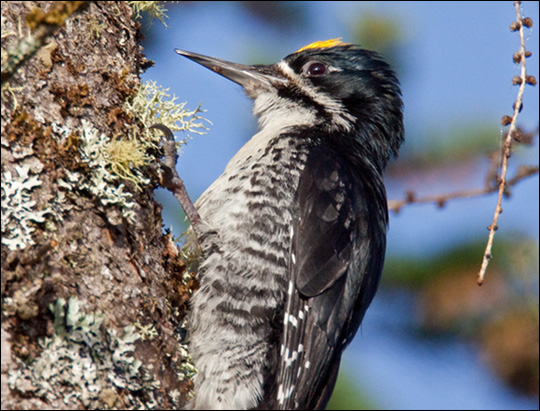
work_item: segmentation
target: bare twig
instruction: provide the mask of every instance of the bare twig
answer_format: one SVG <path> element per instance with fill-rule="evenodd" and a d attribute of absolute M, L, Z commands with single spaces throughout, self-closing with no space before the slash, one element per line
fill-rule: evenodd
<path fill-rule="evenodd" d="M 432 203 L 440 207 L 442 207 L 450 200 L 456 199 L 477 197 L 493 193 L 499 191 L 499 186 L 486 185 L 486 187 L 482 188 L 467 190 L 462 190 L 443 194 L 420 196 L 422 197 L 417 196 L 415 192 L 411 190 L 407 191 L 405 198 L 402 200 L 392 200 L 388 201 L 388 208 L 390 211 L 399 212 L 403 206 L 411 204 L 427 204 Z M 539 173 L 539 166 L 520 166 L 514 177 L 506 181 L 505 190 L 515 185 L 526 178 Z"/>
<path fill-rule="evenodd" d="M 521 1 L 515 1 L 514 4 L 517 20 L 510 25 L 512 31 L 518 31 L 520 40 L 520 49 L 514 55 L 514 61 L 520 64 L 521 69 L 520 76 L 516 76 L 513 80 L 513 84 L 519 85 L 519 91 L 514 106 L 513 117 L 504 116 L 502 121 L 504 125 L 510 125 L 509 131 L 503 142 L 503 152 L 500 176 L 499 179 L 497 202 L 492 222 L 488 227 L 489 231 L 489 235 L 481 267 L 479 272 L 477 281 L 480 286 L 483 282 L 487 267 L 492 257 L 492 249 L 495 233 L 498 227 L 498 220 L 502 210 L 501 204 L 507 183 L 506 176 L 508 168 L 508 162 L 511 155 L 511 151 L 513 139 L 513 135 L 517 133 L 517 121 L 518 115 L 522 107 L 523 96 L 526 84 L 533 84 L 536 82 L 532 76 L 527 76 L 526 67 L 526 57 L 531 55 L 525 50 L 525 45 L 524 26 L 530 27 L 533 24 L 530 18 L 522 18 L 520 9 Z"/>
<path fill-rule="evenodd" d="M 154 128 L 160 130 L 164 135 L 163 145 L 164 153 L 164 161 L 162 165 L 164 172 L 161 183 L 162 186 L 170 190 L 177 199 L 179 203 L 183 208 L 186 215 L 197 235 L 201 234 L 196 232 L 201 219 L 195 207 L 188 194 L 183 181 L 179 176 L 176 170 L 176 165 L 178 157 L 173 133 L 169 128 L 161 124 L 154 124 L 148 128 Z"/>
<path fill-rule="evenodd" d="M 169 190 L 175 197 L 183 209 L 187 217 L 191 224 L 191 228 L 197 238 L 202 255 L 208 255 L 219 247 L 217 238 L 217 234 L 200 216 L 194 204 L 191 200 L 188 194 L 183 181 L 178 174 L 176 167 L 178 156 L 173 132 L 167 127 L 161 124 L 155 124 L 149 127 L 160 130 L 164 135 L 163 143 L 164 161 L 160 164 L 162 171 L 160 181 L 161 186 Z"/>
<path fill-rule="evenodd" d="M 497 150 L 491 150 L 486 154 L 490 161 L 486 171 L 484 188 L 471 189 L 433 195 L 419 196 L 412 190 L 408 190 L 402 200 L 388 200 L 388 209 L 396 213 L 400 212 L 402 207 L 414 204 L 427 204 L 432 203 L 440 207 L 444 207 L 449 200 L 478 197 L 498 192 L 499 184 L 499 170 L 501 163 L 501 159 L 505 149 L 502 147 Z M 540 172 L 539 166 L 531 166 L 521 165 L 514 176 L 506 182 L 505 192 L 508 194 L 510 188 L 516 185 L 523 180 Z M 530 132 L 526 132 L 517 126 L 515 133 L 511 136 L 516 143 L 527 145 L 532 145 L 536 136 L 540 131 L 538 127 Z M 505 140 L 508 136 L 508 133 L 504 133 L 501 139 Z"/>
<path fill-rule="evenodd" d="M 529 18 L 521 18 L 520 7 L 521 2 L 517 1 L 514 4 L 518 21 L 513 22 L 510 27 L 511 31 L 519 31 L 520 43 L 520 48 L 513 56 L 514 63 L 520 63 L 520 76 L 513 76 L 512 83 L 520 86 L 514 106 L 513 116 L 506 115 L 502 119 L 502 126 L 510 125 L 509 130 L 503 137 L 501 148 L 495 152 L 489 155 L 491 160 L 485 178 L 485 187 L 481 188 L 434 195 L 418 196 L 411 190 L 407 191 L 404 200 L 392 200 L 387 203 L 390 211 L 399 212 L 403 206 L 411 204 L 432 203 L 442 208 L 450 200 L 462 198 L 468 198 L 481 196 L 497 192 L 498 194 L 496 206 L 492 222 L 488 227 L 490 232 L 477 282 L 480 286 L 483 281 L 487 267 L 492 256 L 491 252 L 499 217 L 502 211 L 501 205 L 503 196 L 508 194 L 508 189 L 526 178 L 539 173 L 539 166 L 520 166 L 513 178 L 507 179 L 508 164 L 512 149 L 513 142 L 532 144 L 534 136 L 538 135 L 538 129 L 527 133 L 517 126 L 517 119 L 522 106 L 523 95 L 526 84 L 536 86 L 536 79 L 526 73 L 526 58 L 531 56 L 531 52 L 525 50 L 524 27 L 532 27 L 533 21 Z"/>

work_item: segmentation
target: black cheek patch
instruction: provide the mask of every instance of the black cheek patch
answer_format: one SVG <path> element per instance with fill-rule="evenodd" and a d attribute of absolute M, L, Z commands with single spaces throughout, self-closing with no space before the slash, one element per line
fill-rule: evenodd
<path fill-rule="evenodd" d="M 301 92 L 301 90 L 295 87 L 293 88 L 287 88 L 283 87 L 278 90 L 278 97 L 290 100 L 291 101 L 296 104 L 299 104 L 303 106 L 308 108 L 312 108 L 316 110 L 316 116 L 324 121 L 330 121 L 332 118 L 331 114 L 326 111 L 324 105 L 317 102 L 309 96 Z"/>

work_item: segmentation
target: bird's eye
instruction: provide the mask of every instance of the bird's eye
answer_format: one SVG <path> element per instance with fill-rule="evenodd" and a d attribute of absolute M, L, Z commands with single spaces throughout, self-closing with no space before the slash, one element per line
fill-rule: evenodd
<path fill-rule="evenodd" d="M 306 72 L 309 76 L 316 76 L 320 75 L 325 74 L 325 73 L 327 69 L 326 65 L 320 62 L 311 62 L 313 63 L 308 63 L 307 67 Z"/>

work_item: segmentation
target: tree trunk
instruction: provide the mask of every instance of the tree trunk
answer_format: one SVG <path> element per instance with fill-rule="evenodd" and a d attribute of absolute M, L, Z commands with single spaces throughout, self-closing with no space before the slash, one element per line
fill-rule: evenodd
<path fill-rule="evenodd" d="M 177 408 L 183 405 L 190 390 L 189 367 L 180 339 L 185 304 L 190 291 L 183 264 L 169 236 L 162 234 L 161 206 L 153 200 L 153 191 L 156 181 L 155 165 L 159 158 L 159 147 L 145 152 L 146 163 L 133 173 L 134 160 L 111 162 L 113 142 L 132 142 L 145 132 L 140 121 L 125 109 L 124 103 L 134 98 L 139 86 L 139 74 L 150 64 L 141 52 L 139 27 L 127 2 L 2 2 L 2 101 L 1 105 L 2 183 L 2 409 L 59 408 Z M 131 154 L 128 146 L 121 146 L 120 155 Z"/>

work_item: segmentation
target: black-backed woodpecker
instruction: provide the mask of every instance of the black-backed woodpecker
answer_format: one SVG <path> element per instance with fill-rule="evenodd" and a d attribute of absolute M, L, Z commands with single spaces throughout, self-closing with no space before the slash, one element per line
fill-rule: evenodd
<path fill-rule="evenodd" d="M 195 204 L 201 219 L 212 234 L 212 245 L 201 252 L 198 268 L 200 287 L 193 297 L 189 325 L 190 351 L 198 372 L 195 377 L 194 397 L 189 406 L 194 409 L 324 409 L 333 390 L 343 350 L 352 340 L 377 289 L 384 261 L 388 216 L 383 174 L 389 159 L 397 154 L 404 137 L 401 93 L 395 73 L 377 53 L 337 40 L 312 43 L 273 65 L 242 65 L 182 50 L 176 52 L 241 85 L 254 101 L 254 114 L 258 116 L 260 130 L 234 156 L 223 173 L 205 192 Z M 196 245 L 200 240 L 192 231 L 190 242 Z"/>

